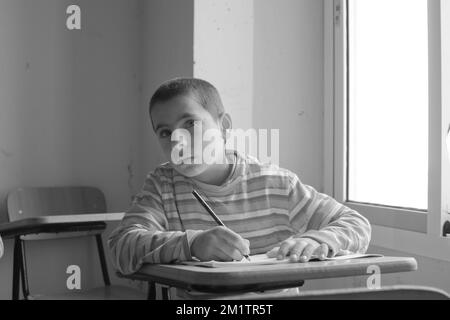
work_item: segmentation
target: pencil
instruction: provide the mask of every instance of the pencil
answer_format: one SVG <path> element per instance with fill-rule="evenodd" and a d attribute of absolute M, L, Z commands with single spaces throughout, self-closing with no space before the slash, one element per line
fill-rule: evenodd
<path fill-rule="evenodd" d="M 194 196 L 206 210 L 216 222 L 218 224 L 221 226 L 226 227 L 226 226 L 214 212 L 212 209 L 198 193 L 196 190 L 193 190 L 192 193 Z M 249 255 L 244 255 L 245 258 L 249 261 L 250 261 L 250 259 Z"/>

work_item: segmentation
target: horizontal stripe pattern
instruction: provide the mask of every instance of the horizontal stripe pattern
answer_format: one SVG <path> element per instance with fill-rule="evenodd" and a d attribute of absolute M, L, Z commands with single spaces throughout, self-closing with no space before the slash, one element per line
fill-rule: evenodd
<path fill-rule="evenodd" d="M 123 274 L 129 274 L 136 271 L 145 263 L 167 263 L 192 259 L 190 244 L 201 231 L 217 226 L 217 224 L 191 193 L 193 189 L 197 190 L 225 224 L 232 230 L 249 240 L 252 254 L 264 253 L 276 246 L 289 237 L 305 236 L 328 244 L 335 254 L 340 250 L 351 250 L 361 252 L 367 249 L 371 231 L 369 222 L 356 212 L 344 206 L 325 194 L 320 193 L 310 186 L 303 184 L 295 174 L 288 170 L 272 165 L 261 164 L 255 159 L 236 152 L 237 158 L 233 174 L 223 189 L 201 185 L 192 180 L 181 175 L 171 168 L 169 164 L 163 164 L 147 176 L 142 191 L 135 196 L 120 225 L 110 236 L 108 242 L 116 268 Z"/>

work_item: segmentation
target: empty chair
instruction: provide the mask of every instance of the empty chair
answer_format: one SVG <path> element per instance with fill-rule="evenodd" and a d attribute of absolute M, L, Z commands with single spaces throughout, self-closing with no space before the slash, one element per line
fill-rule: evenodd
<path fill-rule="evenodd" d="M 90 187 L 39 187 L 35 188 L 21 188 L 9 193 L 7 198 L 8 216 L 10 222 L 18 221 L 26 219 L 28 226 L 32 225 L 33 229 L 29 228 L 21 234 L 14 237 L 13 299 L 18 299 L 20 295 L 20 282 L 22 286 L 22 292 L 25 299 L 145 299 L 145 293 L 128 287 L 111 285 L 107 267 L 102 238 L 102 233 L 106 227 L 106 222 L 97 220 L 89 222 L 88 219 L 80 219 L 81 215 L 100 213 L 106 213 L 107 209 L 104 195 L 99 189 Z M 31 295 L 29 290 L 25 248 L 24 241 L 59 239 L 63 237 L 85 237 L 92 236 L 96 239 L 99 260 L 104 282 L 104 287 L 88 290 L 64 293 L 60 295 Z M 53 216 L 65 216 L 56 223 L 48 223 Z"/>

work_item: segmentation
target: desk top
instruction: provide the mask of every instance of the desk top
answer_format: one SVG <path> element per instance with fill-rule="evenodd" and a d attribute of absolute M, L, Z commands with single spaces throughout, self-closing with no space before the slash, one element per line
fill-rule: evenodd
<path fill-rule="evenodd" d="M 28 218 L 0 224 L 0 236 L 10 237 L 13 236 L 17 233 L 25 234 L 28 232 L 34 232 L 41 227 L 53 225 L 67 225 L 101 223 L 112 221 L 120 221 L 123 217 L 124 213 L 100 213 L 96 214 L 84 214 L 62 215 L 39 216 L 39 217 Z"/>
<path fill-rule="evenodd" d="M 406 257 L 377 257 L 373 258 L 352 259 L 336 261 L 317 261 L 305 263 L 291 263 L 285 264 L 239 267 L 208 268 L 195 266 L 177 265 L 145 265 L 136 273 L 125 278 L 155 282 L 184 289 L 208 292 L 223 292 L 232 287 L 257 286 L 263 282 L 265 287 L 287 287 L 291 284 L 301 283 L 305 280 L 370 275 L 374 271 L 368 272 L 368 267 L 374 265 L 379 266 L 381 274 L 413 271 L 417 270 L 417 263 L 414 258 Z"/>

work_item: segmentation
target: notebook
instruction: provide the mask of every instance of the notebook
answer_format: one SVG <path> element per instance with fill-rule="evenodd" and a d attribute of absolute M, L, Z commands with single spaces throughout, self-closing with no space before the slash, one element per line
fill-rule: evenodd
<path fill-rule="evenodd" d="M 250 261 L 244 258 L 243 260 L 239 261 L 226 262 L 218 261 L 184 261 L 180 263 L 184 265 L 206 267 L 210 268 L 231 267 L 254 266 L 263 265 L 287 264 L 288 263 L 298 263 L 296 262 L 291 262 L 288 257 L 280 261 L 276 258 L 270 258 L 265 254 L 259 254 L 250 256 Z M 378 257 L 383 257 L 383 255 L 377 254 L 349 254 L 347 255 L 343 255 L 337 256 L 330 258 L 325 258 L 324 261 L 333 261 L 353 259 L 363 258 Z M 320 261 L 317 256 L 313 256 L 309 261 Z"/>

